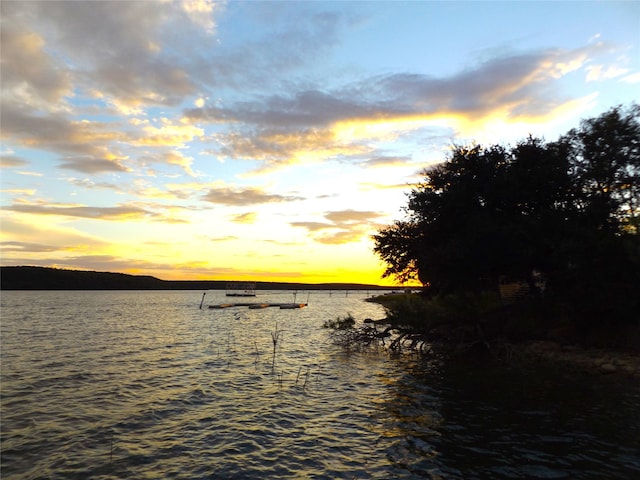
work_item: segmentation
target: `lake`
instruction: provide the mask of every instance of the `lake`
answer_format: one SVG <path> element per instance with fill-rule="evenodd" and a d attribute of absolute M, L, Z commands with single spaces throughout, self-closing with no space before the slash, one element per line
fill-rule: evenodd
<path fill-rule="evenodd" d="M 359 321 L 385 317 L 381 306 L 363 300 L 375 292 L 296 292 L 296 301 L 309 302 L 308 307 L 296 310 L 231 308 L 211 311 L 206 305 L 231 301 L 221 292 L 207 292 L 204 309 L 198 309 L 203 291 L 72 291 L 22 292 L 8 291 L 1 294 L 1 475 L 3 479 L 372 479 L 640 479 L 640 387 L 637 380 L 608 376 L 586 376 L 547 367 L 497 367 L 409 355 L 390 355 L 382 349 L 349 352 L 334 344 L 322 322 L 351 314 Z M 258 292 L 255 302 L 293 302 L 294 292 Z"/>

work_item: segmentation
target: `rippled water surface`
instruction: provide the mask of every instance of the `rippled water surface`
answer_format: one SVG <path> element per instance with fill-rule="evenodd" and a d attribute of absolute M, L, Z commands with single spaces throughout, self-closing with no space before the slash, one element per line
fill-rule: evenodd
<path fill-rule="evenodd" d="M 300 310 L 199 309 L 202 291 L 128 292 L 2 292 L 1 346 L 1 475 L 3 479 L 97 479 L 118 478 L 245 479 L 262 478 L 357 479 L 418 478 L 467 479 L 511 478 L 622 479 L 640 478 L 640 387 L 633 380 L 608 377 L 583 377 L 539 369 L 519 370 L 428 360 L 407 355 L 391 357 L 382 351 L 348 352 L 332 344 L 322 322 L 350 313 L 359 320 L 384 316 L 380 306 L 362 301 L 368 293 L 310 292 L 308 307 Z M 263 291 L 256 301 L 293 301 L 293 293 Z M 225 302 L 224 292 L 208 292 L 204 305 Z M 306 301 L 307 293 L 298 292 L 297 301 Z"/>

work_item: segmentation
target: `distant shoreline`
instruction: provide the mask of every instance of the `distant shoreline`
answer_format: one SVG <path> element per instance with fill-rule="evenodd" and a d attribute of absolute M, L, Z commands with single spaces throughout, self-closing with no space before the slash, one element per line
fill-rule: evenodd
<path fill-rule="evenodd" d="M 225 290 L 227 284 L 238 280 L 162 280 L 152 276 L 132 275 L 120 273 L 73 270 L 30 266 L 2 266 L 0 270 L 0 290 L 142 290 Z M 403 288 L 368 284 L 350 283 L 323 283 L 317 284 L 282 282 L 255 281 L 256 290 L 392 290 Z"/>

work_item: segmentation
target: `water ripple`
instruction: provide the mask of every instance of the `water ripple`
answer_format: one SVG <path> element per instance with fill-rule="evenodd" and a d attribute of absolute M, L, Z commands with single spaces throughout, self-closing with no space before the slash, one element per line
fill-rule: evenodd
<path fill-rule="evenodd" d="M 633 478 L 640 476 L 640 392 L 638 386 L 594 385 L 591 378 L 573 385 L 547 371 L 523 378 L 508 371 L 495 375 L 473 368 L 407 356 L 391 357 L 379 352 L 347 353 L 331 344 L 322 322 L 350 312 L 358 319 L 382 317 L 379 306 L 361 301 L 367 294 L 312 296 L 309 307 L 298 311 L 262 310 L 197 310 L 202 292 L 18 292 L 2 292 L 1 474 L 3 479 L 107 479 L 124 478 L 229 479 L 340 479 Z M 272 333 L 281 332 L 274 355 Z"/>

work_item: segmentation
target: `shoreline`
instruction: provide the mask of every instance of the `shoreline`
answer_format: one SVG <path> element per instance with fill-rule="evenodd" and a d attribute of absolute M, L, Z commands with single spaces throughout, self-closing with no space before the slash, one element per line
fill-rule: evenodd
<path fill-rule="evenodd" d="M 482 355 L 491 351 L 493 356 L 508 364 L 547 363 L 590 375 L 605 375 L 640 378 L 640 325 L 624 325 L 608 329 L 586 329 L 580 334 L 577 327 L 569 325 L 559 328 L 537 314 L 525 319 L 538 324 L 530 324 L 528 329 L 517 331 L 518 340 L 514 338 L 514 331 L 509 329 L 508 323 L 519 314 L 511 312 L 507 317 L 503 308 L 486 315 L 478 315 L 475 321 L 460 322 L 441 320 L 440 325 L 422 332 L 417 327 L 415 333 L 433 339 L 427 343 L 438 344 L 450 353 L 465 345 L 460 339 L 467 339 L 466 347 L 472 348 L 461 355 Z M 416 318 L 430 316 L 429 303 L 415 296 L 399 295 L 373 297 L 368 300 L 382 305 L 386 310 L 399 316 L 410 315 Z M 442 315 L 448 306 L 436 306 L 435 313 Z M 475 348 L 479 345 L 484 345 L 489 349 L 482 353 Z M 473 329 L 474 325 L 482 325 L 483 330 Z M 387 316 L 386 322 L 393 323 Z M 525 310 L 524 315 L 531 313 Z"/>

